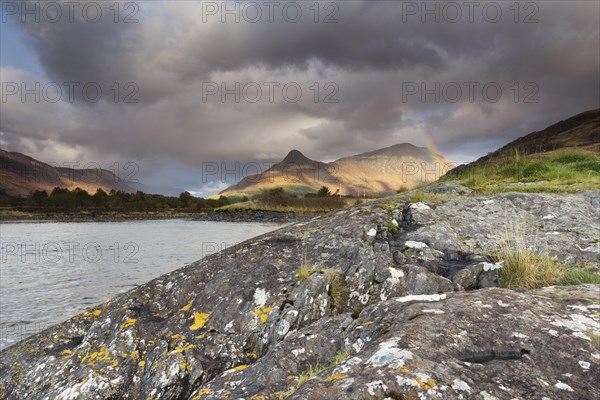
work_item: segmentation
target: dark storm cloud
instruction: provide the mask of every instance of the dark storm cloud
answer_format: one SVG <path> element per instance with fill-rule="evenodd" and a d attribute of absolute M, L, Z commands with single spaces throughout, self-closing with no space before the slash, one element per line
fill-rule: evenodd
<path fill-rule="evenodd" d="M 64 152 L 71 157 L 90 153 L 140 159 L 145 165 L 150 180 L 161 160 L 181 159 L 182 164 L 200 168 L 202 161 L 272 159 L 284 156 L 290 148 L 301 148 L 308 156 L 329 160 L 406 141 L 425 146 L 426 137 L 451 154 L 461 154 L 461 142 L 482 143 L 479 154 L 471 144 L 467 151 L 473 158 L 487 151 L 489 143 L 501 143 L 586 109 L 600 107 L 599 2 L 528 2 L 538 9 L 521 6 L 516 21 L 511 2 L 479 3 L 471 16 L 463 5 L 458 23 L 448 21 L 454 14 L 427 15 L 424 24 L 416 7 L 447 7 L 445 2 L 358 1 L 338 2 L 337 23 L 322 23 L 329 10 L 325 2 L 320 4 L 319 22 L 315 23 L 311 2 L 300 2 L 304 16 L 296 23 L 287 22 L 278 11 L 270 23 L 265 13 L 258 23 L 235 22 L 230 14 L 224 24 L 221 15 L 206 14 L 207 4 L 223 8 L 225 2 L 175 2 L 139 2 L 138 23 L 115 23 L 108 3 L 104 3 L 104 17 L 96 23 L 75 23 L 21 22 L 21 29 L 33 39 L 33 48 L 48 76 L 36 78 L 26 71 L 3 68 L 2 81 L 98 82 L 105 90 L 102 100 L 92 105 L 79 97 L 73 104 L 11 101 L 4 103 L 1 128 L 15 150 Z M 253 82 L 262 86 L 263 95 L 258 102 L 235 101 L 233 95 L 221 102 L 220 93 L 203 100 L 207 81 L 231 88 Z M 434 88 L 454 83 L 466 92 L 456 101 L 419 93 L 407 96 L 408 89 Z M 134 82 L 139 88 L 138 103 L 112 102 L 110 88 L 115 83 Z M 301 100 L 292 102 L 282 98 L 281 87 L 293 81 L 303 89 Z M 502 87 L 502 97 L 491 102 L 480 89 L 488 82 Z M 503 13 L 496 23 L 481 12 L 489 4 L 495 4 Z M 277 82 L 274 101 L 269 101 L 264 82 Z M 478 83 L 472 102 L 463 86 L 468 82 Z M 314 102 L 314 82 L 319 86 L 318 101 Z M 524 98 L 533 94 L 537 102 L 525 103 Z M 323 102 L 328 94 L 338 102 Z M 523 23 L 528 16 L 539 22 Z"/>

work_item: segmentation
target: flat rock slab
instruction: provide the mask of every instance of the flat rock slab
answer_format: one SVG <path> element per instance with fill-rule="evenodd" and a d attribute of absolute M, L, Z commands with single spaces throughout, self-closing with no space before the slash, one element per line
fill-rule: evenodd
<path fill-rule="evenodd" d="M 598 286 L 547 289 L 525 293 L 499 289 L 467 291 L 443 272 L 446 265 L 468 266 L 487 261 L 487 254 L 499 246 L 504 236 L 501 230 L 517 227 L 537 251 L 550 253 L 564 262 L 598 262 L 598 191 L 574 195 L 504 194 L 485 198 L 463 197 L 437 202 L 405 203 L 397 196 L 329 214 L 255 238 L 156 279 L 0 352 L 0 399 L 277 399 L 282 398 L 313 399 L 521 398 L 576 399 L 600 397 L 593 383 L 598 380 Z M 309 272 L 301 278 L 296 274 L 304 265 Z"/>

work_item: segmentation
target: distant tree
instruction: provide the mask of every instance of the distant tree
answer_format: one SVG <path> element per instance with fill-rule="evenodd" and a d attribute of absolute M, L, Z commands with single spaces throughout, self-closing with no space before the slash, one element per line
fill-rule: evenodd
<path fill-rule="evenodd" d="M 320 197 L 327 197 L 331 196 L 331 192 L 329 188 L 325 186 L 322 186 L 317 193 L 317 196 Z"/>
<path fill-rule="evenodd" d="M 48 193 L 44 190 L 43 191 L 35 190 L 32 196 L 36 201 L 37 202 L 41 200 L 45 199 L 48 197 Z"/>
<path fill-rule="evenodd" d="M 179 197 L 179 201 L 182 207 L 185 208 L 190 208 L 192 204 L 194 199 L 192 195 L 187 191 L 185 191 L 181 193 Z"/>

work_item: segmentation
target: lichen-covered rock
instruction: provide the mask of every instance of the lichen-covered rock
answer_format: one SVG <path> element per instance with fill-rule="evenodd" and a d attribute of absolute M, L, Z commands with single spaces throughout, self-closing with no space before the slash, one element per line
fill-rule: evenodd
<path fill-rule="evenodd" d="M 597 287 L 580 288 L 577 295 L 562 288 L 530 294 L 498 289 L 462 291 L 496 285 L 498 266 L 491 269 L 488 257 L 516 227 L 533 251 L 550 253 L 565 263 L 598 260 L 596 191 L 578 195 L 502 194 L 490 198 L 462 197 L 442 201 L 407 204 L 398 196 L 322 216 L 258 237 L 154 280 L 0 352 L 0 399 L 174 399 L 381 398 L 541 398 L 594 398 L 600 395 L 591 383 L 598 374 L 598 350 L 593 324 L 597 324 Z M 301 266 L 311 273 L 298 276 Z M 311 374 L 314 378 L 299 384 Z"/>

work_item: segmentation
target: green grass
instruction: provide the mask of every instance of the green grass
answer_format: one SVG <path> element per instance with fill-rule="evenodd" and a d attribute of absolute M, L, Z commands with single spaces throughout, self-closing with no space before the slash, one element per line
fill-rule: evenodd
<path fill-rule="evenodd" d="M 600 284 L 600 274 L 588 268 L 582 268 L 581 265 L 575 266 L 566 265 L 544 254 L 537 254 L 526 250 L 522 240 L 512 239 L 505 242 L 494 256 L 495 259 L 504 261 L 504 265 L 499 271 L 504 288 L 523 288 L 530 289 L 556 285 L 567 286 L 585 284 Z"/>
<path fill-rule="evenodd" d="M 573 268 L 566 270 L 564 274 L 560 280 L 558 284 L 564 286 L 586 284 L 600 284 L 600 274 L 583 268 Z"/>
<path fill-rule="evenodd" d="M 516 253 L 504 254 L 502 257 L 505 263 L 500 272 L 504 288 L 536 288 L 555 285 L 561 280 L 564 274 L 564 266 L 546 255 L 535 254 L 530 252 L 514 252 Z"/>
<path fill-rule="evenodd" d="M 313 274 L 319 272 L 319 270 L 313 267 L 306 265 L 301 267 L 300 267 L 297 272 L 297 277 L 300 282 L 304 281 L 305 280 Z"/>
<path fill-rule="evenodd" d="M 398 232 L 399 228 L 397 224 L 390 220 L 387 224 L 387 229 L 390 234 L 393 235 Z"/>
<path fill-rule="evenodd" d="M 587 336 L 596 343 L 596 345 L 600 346 L 600 335 L 594 334 L 596 333 L 588 332 L 587 331 L 586 336 Z"/>
<path fill-rule="evenodd" d="M 553 152 L 523 156 L 516 155 L 466 169 L 455 177 L 442 177 L 441 181 L 450 180 L 455 180 L 483 193 L 490 194 L 498 192 L 512 191 L 547 192 L 564 193 L 575 192 L 581 190 L 598 188 L 600 184 L 600 155 L 591 152 L 580 150 L 563 150 Z M 512 185 L 517 183 L 538 183 L 530 186 Z"/>

